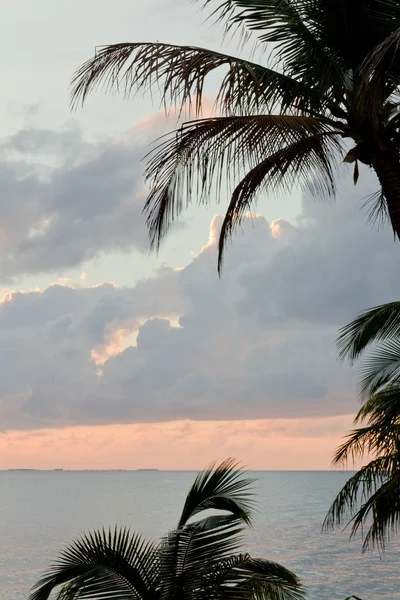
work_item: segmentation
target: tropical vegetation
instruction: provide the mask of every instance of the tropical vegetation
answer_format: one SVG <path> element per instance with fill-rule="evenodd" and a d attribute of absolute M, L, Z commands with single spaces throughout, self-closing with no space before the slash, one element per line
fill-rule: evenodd
<path fill-rule="evenodd" d="M 213 466 L 199 473 L 187 495 L 177 527 L 159 542 L 150 542 L 124 528 L 95 531 L 83 536 L 66 548 L 33 589 L 30 600 L 46 600 L 54 590 L 59 590 L 59 600 L 85 599 L 90 600 L 256 600 L 300 600 L 304 598 L 302 587 L 296 575 L 281 565 L 264 559 L 251 557 L 247 552 L 241 552 L 243 528 L 251 524 L 253 512 L 252 481 L 245 476 L 233 459 L 229 459 L 217 466 Z"/>
<path fill-rule="evenodd" d="M 350 459 L 367 456 L 369 462 L 350 478 L 334 501 L 325 520 L 325 528 L 329 528 L 351 517 L 351 535 L 355 536 L 360 531 L 363 537 L 363 550 L 376 547 L 384 551 L 386 543 L 398 529 L 400 521 L 400 302 L 392 302 L 366 311 L 341 330 L 338 340 L 340 356 L 354 361 L 369 349 L 361 369 L 360 390 L 363 404 L 355 419 L 355 424 L 360 426 L 351 431 L 345 442 L 336 452 L 334 459 L 335 464 L 341 464 Z"/>
<path fill-rule="evenodd" d="M 373 168 L 381 185 L 373 197 L 372 214 L 380 211 L 388 214 L 395 234 L 400 237 L 400 124 L 399 101 L 400 79 L 400 3 L 396 0 L 223 0 L 219 5 L 213 0 L 204 3 L 224 25 L 228 34 L 240 30 L 243 40 L 255 40 L 261 59 L 257 62 L 203 48 L 164 43 L 136 41 L 103 46 L 77 70 L 73 78 L 72 101 L 75 106 L 99 86 L 120 91 L 127 97 L 138 91 L 160 90 L 165 105 L 191 105 L 196 118 L 187 122 L 162 140 L 149 155 L 146 175 L 151 189 L 144 208 L 153 248 L 157 248 L 172 222 L 195 195 L 200 203 L 207 202 L 211 195 L 218 198 L 226 176 L 232 190 L 219 240 L 219 269 L 227 240 L 253 205 L 260 190 L 289 192 L 294 185 L 325 196 L 335 194 L 336 169 L 342 160 L 354 166 L 354 182 L 359 178 L 359 162 Z M 202 118 L 206 79 L 218 69 L 221 75 L 214 116 Z"/>

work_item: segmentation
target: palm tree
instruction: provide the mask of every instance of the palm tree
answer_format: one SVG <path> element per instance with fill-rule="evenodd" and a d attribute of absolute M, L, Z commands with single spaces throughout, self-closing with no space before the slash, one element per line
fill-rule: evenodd
<path fill-rule="evenodd" d="M 242 526 L 250 524 L 253 504 L 249 487 L 252 481 L 244 477 L 233 460 L 229 459 L 216 467 L 212 466 L 198 475 L 187 496 L 177 527 L 158 543 L 147 542 L 139 535 L 130 533 L 128 529 L 101 530 L 83 536 L 64 550 L 57 561 L 36 585 L 29 600 L 46 600 L 55 589 L 60 589 L 58 598 L 64 600 L 88 599 L 101 600 L 299 600 L 305 598 L 299 580 L 291 571 L 276 563 L 252 557 L 248 554 L 240 552 Z M 211 509 L 213 514 L 202 515 Z"/>
<path fill-rule="evenodd" d="M 372 459 L 368 464 L 360 469 L 345 485 L 332 504 L 324 523 L 325 529 L 341 523 L 344 518 L 351 517 L 351 535 L 355 536 L 360 529 L 364 537 L 363 551 L 377 546 L 382 551 L 393 533 L 397 532 L 400 521 L 400 302 L 394 302 L 368 310 L 342 329 L 338 339 L 339 353 L 342 358 L 347 358 L 353 361 L 362 355 L 368 348 L 373 347 L 362 367 L 361 388 L 363 404 L 355 420 L 355 424 L 365 424 L 351 431 L 344 444 L 338 448 L 334 457 L 334 464 L 344 464 L 349 458 L 353 459 L 367 455 Z"/>
<path fill-rule="evenodd" d="M 354 182 L 359 178 L 359 162 L 367 165 L 376 172 L 380 185 L 372 212 L 378 208 L 388 214 L 395 234 L 400 238 L 400 119 L 399 106 L 400 72 L 399 50 L 400 32 L 400 3 L 396 0 L 223 0 L 214 12 L 223 21 L 228 32 L 240 29 L 245 36 L 255 35 L 263 57 L 270 46 L 270 58 L 262 64 L 203 48 L 162 43 L 134 42 L 103 46 L 77 70 L 73 78 L 72 102 L 75 107 L 99 86 L 121 90 L 126 97 L 137 91 L 160 90 L 165 104 L 191 105 L 196 117 L 165 138 L 148 156 L 146 175 L 150 185 L 150 192 L 144 208 L 152 246 L 157 249 L 169 226 L 196 194 L 198 202 L 205 202 L 221 185 L 224 172 L 234 185 L 219 239 L 219 270 L 226 241 L 252 206 L 260 189 L 288 192 L 295 184 L 322 194 L 335 194 L 335 169 L 341 160 L 354 165 Z M 215 117 L 202 119 L 205 79 L 221 67 L 224 71 L 217 96 Z M 208 7 L 215 0 L 205 0 Z"/>

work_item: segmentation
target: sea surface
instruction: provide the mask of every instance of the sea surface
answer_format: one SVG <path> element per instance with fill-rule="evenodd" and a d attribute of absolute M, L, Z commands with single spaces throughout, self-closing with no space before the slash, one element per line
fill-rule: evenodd
<path fill-rule="evenodd" d="M 176 524 L 186 493 L 196 473 L 184 471 L 66 471 L 10 472 L 2 471 L 0 477 L 0 600 L 26 600 L 30 589 L 46 566 L 64 545 L 84 531 L 104 525 L 124 524 L 152 538 L 160 536 Z M 348 532 L 321 533 L 321 523 L 332 500 L 349 476 L 348 472 L 268 472 L 251 472 L 257 480 L 256 487 L 258 510 L 255 526 L 248 536 L 247 548 L 253 555 L 278 561 L 294 571 L 304 582 L 310 600 L 344 600 L 347 595 L 355 594 L 365 600 L 393 600 L 400 597 L 400 538 L 388 548 L 382 560 L 377 553 L 361 555 L 360 542 L 356 540 L 349 543 Z"/>

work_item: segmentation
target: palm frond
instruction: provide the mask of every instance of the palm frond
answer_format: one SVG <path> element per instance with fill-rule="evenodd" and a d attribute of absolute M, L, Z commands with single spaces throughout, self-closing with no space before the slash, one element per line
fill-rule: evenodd
<path fill-rule="evenodd" d="M 49 569 L 44 577 L 38 581 L 30 596 L 30 600 L 47 600 L 52 591 L 62 585 L 61 596 L 64 600 L 73 600 L 77 597 L 92 600 L 106 600 L 112 594 L 114 599 L 154 600 L 154 592 L 159 570 L 159 563 L 156 545 L 143 540 L 139 535 L 133 535 L 126 529 L 95 531 L 84 536 L 73 543 L 63 551 L 57 561 Z"/>
<path fill-rule="evenodd" d="M 288 74 L 324 94 L 329 90 L 331 99 L 341 104 L 343 92 L 341 84 L 343 79 L 343 69 L 340 60 L 336 54 L 331 52 L 319 35 L 321 29 L 315 24 L 316 4 L 306 1 L 300 2 L 265 0 L 261 3 L 256 0 L 224 0 L 214 11 L 220 21 L 224 22 L 227 33 L 240 29 L 255 33 L 261 44 L 273 44 L 275 54 L 281 66 Z M 212 4 L 213 0 L 207 0 L 206 5 Z M 331 93 L 334 87 L 336 93 Z"/>
<path fill-rule="evenodd" d="M 400 421 L 400 382 L 392 382 L 387 387 L 372 395 L 364 402 L 355 419 L 355 423 L 363 420 L 368 419 L 369 424 L 383 428 L 388 428 Z"/>
<path fill-rule="evenodd" d="M 233 458 L 224 461 L 218 466 L 212 465 L 207 469 L 199 473 L 188 493 L 178 525 L 178 529 L 182 528 L 194 516 L 208 509 L 228 511 L 233 517 L 246 523 L 250 523 L 252 507 L 253 505 L 251 487 L 253 480 L 245 477 L 238 464 Z M 208 526 L 211 521 L 207 519 L 202 521 L 201 527 Z"/>
<path fill-rule="evenodd" d="M 372 515 L 372 522 L 364 538 L 363 547 L 364 552 L 377 546 L 381 551 L 385 550 L 386 542 L 390 541 L 392 533 L 397 533 L 400 520 L 400 471 L 397 463 L 397 470 L 389 475 L 389 478 L 370 496 L 357 513 L 353 519 L 352 529 L 353 535 L 368 522 L 368 520 Z"/>
<path fill-rule="evenodd" d="M 305 595 L 300 581 L 294 573 L 278 564 L 271 561 L 255 558 L 247 557 L 243 562 L 233 567 L 225 582 L 226 596 L 228 599 L 253 598 L 257 599 L 266 598 L 270 600 L 303 600 Z"/>
<path fill-rule="evenodd" d="M 369 424 L 368 426 L 355 429 L 346 436 L 346 441 L 336 450 L 333 460 L 333 464 L 342 464 L 347 462 L 350 458 L 354 461 L 357 457 L 361 457 L 366 454 L 383 455 L 393 454 L 396 450 L 400 431 L 400 425 L 396 424 L 389 418 L 383 418 L 381 422 Z"/>
<path fill-rule="evenodd" d="M 204 86 L 207 78 L 213 71 L 225 69 L 217 96 L 216 108 L 227 113 L 246 113 L 293 109 L 305 114 L 323 112 L 329 100 L 304 83 L 279 72 L 256 63 L 218 52 L 193 46 L 186 46 L 158 43 L 146 43 L 138 42 L 117 44 L 100 47 L 96 52 L 95 56 L 84 63 L 73 76 L 71 96 L 72 106 L 83 104 L 89 94 L 99 88 L 121 92 L 127 98 L 138 92 L 155 91 L 159 92 L 165 105 L 186 105 L 194 110 L 196 114 L 200 114 L 204 98 Z"/>
<path fill-rule="evenodd" d="M 398 381 L 400 377 L 400 339 L 390 339 L 386 341 L 379 343 L 363 362 L 361 369 L 361 374 L 360 387 L 361 393 L 364 397 L 375 393 L 383 387 L 392 382 Z"/>
<path fill-rule="evenodd" d="M 390 28 L 393 30 L 378 44 L 377 44 L 365 58 L 361 70 L 366 86 L 371 87 L 371 83 L 375 79 L 382 79 L 383 72 L 389 80 L 393 79 L 396 87 L 399 83 L 399 76 L 400 72 L 398 68 L 398 59 L 400 48 L 400 31 L 399 22 L 397 19 L 397 28 Z"/>
<path fill-rule="evenodd" d="M 342 464 L 347 462 L 350 457 L 354 461 L 356 457 L 361 456 L 368 452 L 373 444 L 373 440 L 376 430 L 373 426 L 368 426 L 366 427 L 358 428 L 353 430 L 346 436 L 346 440 L 335 452 L 333 460 L 333 464 Z"/>
<path fill-rule="evenodd" d="M 150 153 L 146 174 L 151 190 L 144 209 L 149 230 L 152 247 L 158 248 L 161 240 L 167 231 L 171 223 L 182 212 L 184 201 L 189 204 L 194 190 L 200 203 L 208 200 L 214 182 L 220 185 L 222 176 L 226 175 L 228 181 L 239 178 L 245 169 L 254 168 L 268 156 L 276 154 L 284 148 L 298 143 L 300 153 L 302 141 L 306 146 L 308 138 L 323 133 L 330 134 L 329 139 L 341 136 L 340 131 L 332 133 L 331 125 L 313 117 L 304 117 L 281 115 L 250 115 L 213 118 L 194 121 L 184 124 L 175 134 L 167 136 L 165 140 Z M 324 147 L 339 148 L 339 142 L 325 142 Z M 292 184 L 296 182 L 300 167 L 296 171 L 292 171 Z M 316 163 L 310 151 L 309 155 L 311 171 Z M 283 185 L 290 182 L 286 179 Z"/>
<path fill-rule="evenodd" d="M 387 131 L 393 130 L 394 123 L 390 118 L 390 113 L 393 103 L 394 98 L 393 94 L 400 84 L 400 70 L 398 66 L 400 35 L 400 28 L 391 33 L 375 47 L 371 51 L 363 62 L 360 71 L 360 87 L 359 102 L 364 103 L 364 112 L 368 117 L 371 124 L 377 132 L 382 125 L 382 118 L 385 117 Z"/>
<path fill-rule="evenodd" d="M 163 582 L 162 598 L 185 597 L 187 590 L 205 589 L 205 579 L 209 582 L 207 590 L 210 591 L 210 571 L 218 561 L 226 561 L 239 550 L 242 537 L 243 525 L 250 523 L 252 505 L 251 480 L 245 476 L 234 459 L 227 459 L 219 465 L 213 465 L 199 473 L 187 495 L 177 529 L 168 534 L 161 547 L 161 578 Z M 224 511 L 225 514 L 212 515 L 193 522 L 188 522 L 194 517 L 208 510 Z"/>
<path fill-rule="evenodd" d="M 367 222 L 374 226 L 377 225 L 378 229 L 382 228 L 385 224 L 389 218 L 388 209 L 386 199 L 381 188 L 381 190 L 367 196 L 363 205 L 362 204 L 362 208 L 367 210 Z"/>
<path fill-rule="evenodd" d="M 225 516 L 218 517 L 219 523 L 210 521 L 192 523 L 169 533 L 161 547 L 160 554 L 160 569 L 162 584 L 162 591 L 161 598 L 182 597 L 190 596 L 190 590 L 202 589 L 204 592 L 210 571 L 218 561 L 225 561 L 238 551 L 242 540 L 243 520 Z M 207 588 L 210 592 L 210 581 Z"/>
<path fill-rule="evenodd" d="M 369 464 L 363 467 L 353 476 L 349 480 L 342 489 L 332 504 L 324 521 L 323 530 L 333 529 L 337 525 L 350 518 L 351 528 L 351 538 L 356 536 L 360 529 L 364 538 L 363 552 L 376 546 L 383 550 L 386 542 L 390 537 L 390 532 L 397 528 L 400 515 L 400 485 L 399 454 L 397 450 L 395 453 L 372 460 Z M 371 517 L 372 521 L 371 526 L 366 525 Z M 363 534 L 367 526 L 367 534 Z"/>
<path fill-rule="evenodd" d="M 337 340 L 337 345 L 341 360 L 348 359 L 352 362 L 360 356 L 370 344 L 377 341 L 395 339 L 400 336 L 400 302 L 391 302 L 373 308 L 363 312 L 354 320 L 340 330 Z"/>
<path fill-rule="evenodd" d="M 255 167 L 250 170 L 234 190 L 232 197 L 221 228 L 218 247 L 218 270 L 221 272 L 225 247 L 228 240 L 234 231 L 242 222 L 244 215 L 251 210 L 255 195 L 263 188 L 269 193 L 280 189 L 289 194 L 295 184 L 299 186 L 304 190 L 311 190 L 314 194 L 335 195 L 335 170 L 332 162 L 341 149 L 339 138 L 340 134 L 333 132 L 324 132 L 310 135 L 283 148 L 266 158 Z"/>

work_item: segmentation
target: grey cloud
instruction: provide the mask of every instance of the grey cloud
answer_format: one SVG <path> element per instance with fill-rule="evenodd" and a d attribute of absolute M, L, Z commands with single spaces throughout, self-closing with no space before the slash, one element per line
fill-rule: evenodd
<path fill-rule="evenodd" d="M 62 131 L 31 129 L 21 130 L 0 145 L 0 175 L 2 194 L 0 206 L 0 280 L 6 281 L 17 276 L 72 267 L 111 249 L 129 249 L 148 250 L 148 240 L 142 212 L 144 199 L 142 171 L 144 166 L 141 161 L 151 137 L 155 135 L 150 122 L 147 133 L 133 131 L 118 141 L 111 139 L 90 143 L 83 140 L 80 131 L 75 127 Z"/>
<path fill-rule="evenodd" d="M 361 211 L 362 197 L 375 186 L 370 176 L 364 189 L 355 189 L 346 179 L 336 204 L 323 204 L 306 195 L 300 222 L 291 225 L 281 220 L 269 224 L 260 215 L 245 223 L 243 235 L 238 234 L 227 254 L 222 281 L 217 278 L 215 240 L 222 218 L 214 218 L 211 240 L 186 268 L 178 272 L 166 269 L 155 278 L 140 282 L 135 288 L 117 288 L 111 284 L 77 289 L 55 285 L 41 293 L 15 294 L 0 306 L 0 416 L 3 427 L 34 428 L 72 424 L 151 422 L 178 419 L 241 419 L 333 416 L 355 412 L 357 405 L 355 381 L 356 373 L 338 364 L 334 343 L 337 328 L 364 308 L 399 297 L 400 287 L 398 280 L 399 250 L 388 229 L 380 231 L 369 228 Z M 131 338 L 117 350 L 119 331 L 137 332 L 136 345 Z M 95 362 L 94 357 L 102 355 L 104 363 Z"/>

